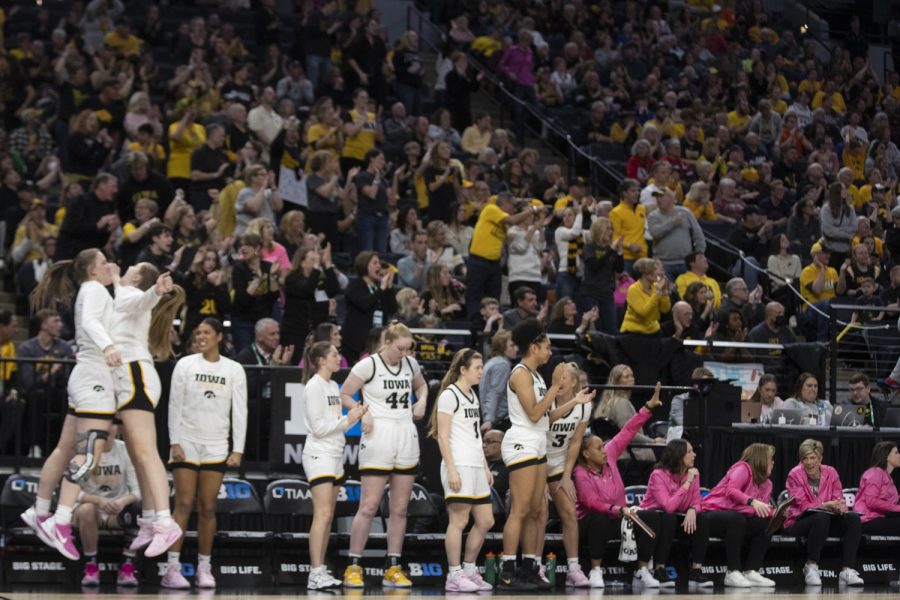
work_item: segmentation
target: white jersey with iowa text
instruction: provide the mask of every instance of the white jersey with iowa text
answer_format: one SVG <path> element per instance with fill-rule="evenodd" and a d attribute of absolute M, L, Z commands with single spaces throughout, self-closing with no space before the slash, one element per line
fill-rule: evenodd
<path fill-rule="evenodd" d="M 449 442 L 453 456 L 453 462 L 457 466 L 483 467 L 485 459 L 482 444 L 480 410 L 478 399 L 473 390 L 468 396 L 454 384 L 452 384 L 441 392 L 437 401 L 438 412 L 451 415 L 451 422 Z"/>
<path fill-rule="evenodd" d="M 589 404 L 581 404 L 575 406 L 564 416 L 551 423 L 547 436 L 547 450 L 548 472 L 549 477 L 562 474 L 565 467 L 565 462 L 571 440 L 579 424 L 589 422 Z M 558 408 L 555 400 L 552 406 L 552 410 Z"/>
<path fill-rule="evenodd" d="M 316 374 L 310 378 L 305 387 L 305 423 L 307 435 L 304 447 L 304 454 L 308 453 L 337 457 L 341 457 L 345 443 L 344 431 L 347 427 L 347 418 L 342 413 L 339 386 L 332 380 L 326 380 Z"/>
<path fill-rule="evenodd" d="M 174 369 L 169 397 L 169 409 L 168 420 L 170 444 L 179 443 L 183 440 L 204 444 L 227 442 L 230 432 L 233 444 L 232 452 L 244 453 L 247 423 L 247 385 L 245 371 L 239 363 L 222 356 L 215 362 L 207 362 L 201 354 L 193 354 L 179 360 Z"/>
<path fill-rule="evenodd" d="M 111 499 L 119 498 L 128 494 L 133 494 L 140 500 L 140 492 L 136 472 L 129 456 L 124 442 L 117 439 L 112 441 L 112 445 L 107 452 L 102 454 L 97 465 L 80 483 L 80 487 L 85 493 Z"/>
<path fill-rule="evenodd" d="M 413 381 L 420 372 L 420 368 L 415 359 L 404 356 L 396 366 L 389 367 L 378 353 L 377 353 L 360 361 L 350 371 L 364 382 L 361 392 L 363 405 L 368 406 L 368 412 L 376 422 L 381 419 L 388 419 L 412 422 L 411 406 L 416 400 L 414 393 Z"/>

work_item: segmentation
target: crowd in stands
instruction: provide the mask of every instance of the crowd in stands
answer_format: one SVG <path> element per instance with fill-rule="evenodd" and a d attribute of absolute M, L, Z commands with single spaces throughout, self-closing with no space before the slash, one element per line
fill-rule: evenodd
<path fill-rule="evenodd" d="M 28 294 L 51 263 L 96 246 L 125 267 L 143 260 L 172 273 L 188 295 L 179 333 L 186 350 L 194 326 L 209 315 L 230 322 L 233 350 L 255 352 L 257 362 L 295 364 L 308 337 L 341 340 L 349 364 L 378 344 L 377 330 L 396 318 L 413 327 L 454 327 L 493 335 L 535 315 L 553 331 L 772 342 L 827 339 L 827 303 L 839 294 L 860 305 L 859 322 L 888 319 L 871 306 L 897 306 L 900 292 L 900 209 L 896 201 L 900 152 L 900 77 L 892 71 L 881 82 L 870 67 L 864 37 L 834 48 L 826 61 L 790 27 L 772 23 L 759 2 L 690 0 L 679 5 L 639 1 L 586 3 L 436 2 L 425 8 L 448 33 L 435 61 L 426 58 L 416 30 L 390 40 L 377 9 L 364 0 L 353 5 L 335 0 L 295 2 L 295 15 L 278 15 L 274 1 L 213 3 L 200 0 L 173 15 L 153 1 L 79 0 L 63 4 L 0 8 L 4 36 L 0 58 L 0 204 L 4 264 L 25 312 Z M 471 110 L 477 90 L 495 93 L 471 58 L 486 66 L 518 99 L 582 129 L 573 132 L 587 153 L 621 152 L 626 176 L 613 196 L 600 195 L 590 181 L 570 177 L 528 144 L 529 112 L 514 101 L 512 129 L 499 128 L 489 115 Z M 418 338 L 420 358 L 450 356 L 445 339 Z M 269 318 L 280 326 L 281 343 L 259 342 Z M 711 254 L 711 230 L 740 253 Z M 61 338 L 71 339 L 70 314 L 61 306 Z M 505 342 L 495 339 L 493 356 L 510 355 Z M 742 353 L 729 351 L 718 358 L 740 362 Z"/>

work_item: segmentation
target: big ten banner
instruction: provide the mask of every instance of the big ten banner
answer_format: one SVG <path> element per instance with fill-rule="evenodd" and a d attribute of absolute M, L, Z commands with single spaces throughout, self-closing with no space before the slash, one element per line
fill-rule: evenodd
<path fill-rule="evenodd" d="M 300 471 L 303 446 L 307 435 L 305 419 L 305 386 L 302 382 L 302 373 L 300 369 L 280 369 L 272 372 L 272 389 L 270 453 L 270 461 L 273 469 L 292 473 Z M 358 479 L 358 454 L 361 431 L 359 422 L 345 433 L 344 464 L 347 478 Z M 343 370 L 335 374 L 334 380 L 341 385 L 350 371 Z"/>
<path fill-rule="evenodd" d="M 763 364 L 757 363 L 743 363 L 731 364 L 709 361 L 705 361 L 703 366 L 711 371 L 717 380 L 722 381 L 731 381 L 732 385 L 742 388 L 741 397 L 742 401 L 746 401 L 750 399 L 758 387 L 759 379 L 765 372 Z"/>

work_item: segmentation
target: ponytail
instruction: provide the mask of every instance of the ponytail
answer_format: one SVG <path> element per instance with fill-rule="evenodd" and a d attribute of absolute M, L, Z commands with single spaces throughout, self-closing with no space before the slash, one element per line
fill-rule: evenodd
<path fill-rule="evenodd" d="M 89 248 L 78 253 L 74 260 L 64 260 L 56 262 L 50 266 L 34 290 L 30 294 L 31 307 L 34 311 L 44 308 L 56 308 L 61 305 L 70 307 L 75 296 L 75 284 L 79 285 L 88 280 L 88 269 L 101 251 L 95 248 Z"/>
<path fill-rule="evenodd" d="M 171 329 L 175 316 L 184 304 L 186 295 L 184 289 L 174 284 L 172 292 L 165 294 L 152 311 L 149 332 L 149 348 L 155 360 L 164 361 L 172 357 L 174 353 L 171 340 Z"/>
<path fill-rule="evenodd" d="M 323 358 L 327 357 L 333 347 L 330 342 L 323 341 L 312 344 L 307 344 L 304 356 L 304 363 L 302 379 L 302 383 L 306 384 L 310 379 L 318 370 L 318 361 Z"/>
<path fill-rule="evenodd" d="M 450 385 L 456 382 L 460 378 L 462 368 L 469 368 L 473 360 L 482 359 L 482 355 L 473 349 L 469 348 L 463 348 L 456 352 L 452 360 L 448 370 L 442 379 L 438 394 L 438 398 Z M 437 424 L 438 402 L 435 401 L 429 421 L 427 436 L 432 438 L 437 439 Z"/>
<path fill-rule="evenodd" d="M 30 303 L 32 312 L 36 312 L 41 309 L 47 308 L 56 309 L 60 306 L 70 307 L 75 294 L 75 289 L 71 271 L 73 264 L 72 260 L 57 261 L 49 267 L 37 285 L 30 294 Z"/>

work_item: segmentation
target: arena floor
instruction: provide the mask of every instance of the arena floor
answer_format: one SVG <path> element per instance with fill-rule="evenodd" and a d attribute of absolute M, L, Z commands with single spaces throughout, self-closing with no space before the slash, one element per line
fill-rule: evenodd
<path fill-rule="evenodd" d="M 440 588 L 423 588 L 408 590 L 384 592 L 379 588 L 359 592 L 355 594 L 322 592 L 307 593 L 304 588 L 288 587 L 273 589 L 232 589 L 213 591 L 185 591 L 163 590 L 153 593 L 142 590 L 135 590 L 131 593 L 118 589 L 101 587 L 97 589 L 78 591 L 67 591 L 60 589 L 5 591 L 0 592 L 0 600 L 83 600 L 92 598 L 141 600 L 164 599 L 193 596 L 204 597 L 253 598 L 257 600 L 304 596 L 333 598 L 337 600 L 357 600 L 363 596 L 399 599 L 404 598 L 427 598 L 431 600 L 448 600 L 452 598 L 474 598 L 480 594 L 447 594 Z M 663 596 L 671 600 L 718 600 L 738 596 L 743 600 L 759 600 L 776 595 L 782 600 L 807 600 L 819 596 L 826 596 L 831 600 L 877 600 L 898 596 L 897 586 L 868 586 L 862 589 L 854 589 L 826 587 L 801 589 L 748 590 L 717 588 L 701 594 L 685 594 L 678 590 L 645 590 L 634 593 L 628 588 L 610 588 L 595 590 L 566 590 L 556 594 L 524 594 L 519 596 L 496 594 L 481 594 L 497 600 L 510 600 L 523 597 L 540 600 L 565 596 L 582 596 L 589 600 L 606 596 L 631 596 L 638 597 Z"/>

